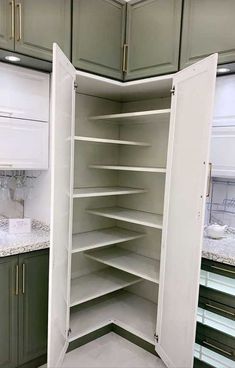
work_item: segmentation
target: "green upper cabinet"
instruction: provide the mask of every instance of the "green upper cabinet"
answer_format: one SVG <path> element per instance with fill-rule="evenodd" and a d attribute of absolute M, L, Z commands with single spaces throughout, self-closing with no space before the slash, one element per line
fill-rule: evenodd
<path fill-rule="evenodd" d="M 20 279 L 19 288 L 20 291 L 19 296 L 19 365 L 23 364 L 39 357 L 46 353 L 47 349 L 47 327 L 48 305 L 48 277 L 49 263 L 48 250 L 40 250 L 42 251 L 33 252 L 20 255 L 19 260 Z"/>
<path fill-rule="evenodd" d="M 44 60 L 52 60 L 52 46 L 53 42 L 59 43 L 58 44 L 68 57 L 70 57 L 70 38 L 71 16 L 71 4 L 70 0 L 15 0 L 15 51 L 27 55 L 43 59 Z"/>
<path fill-rule="evenodd" d="M 10 50 L 14 50 L 14 1 L 4 0 L 0 0 L 0 48 L 2 48 Z"/>
<path fill-rule="evenodd" d="M 175 72 L 178 70 L 181 21 L 182 4 L 182 0 L 172 0 L 168 1 L 164 0 L 134 0 L 127 4 L 127 10 L 126 43 L 127 44 L 125 68 L 126 68 L 125 79 L 127 80 Z"/>
<path fill-rule="evenodd" d="M 74 0 L 73 5 L 73 33 L 72 62 L 75 67 L 87 71 L 92 72 L 117 79 L 122 79 L 122 61 L 125 26 L 125 12 L 126 6 L 124 1 L 112 0 Z"/>
<path fill-rule="evenodd" d="M 0 329 L 0 368 L 12 368 L 17 367 L 17 351 L 18 317 L 18 280 L 19 274 L 18 263 L 18 259 L 17 255 L 12 257 L 5 257 L 0 259 Z"/>
<path fill-rule="evenodd" d="M 219 63 L 235 62 L 235 0 L 184 0 L 183 25 L 181 51 L 181 68 L 182 68 L 210 54 L 217 52 L 219 53 Z"/>

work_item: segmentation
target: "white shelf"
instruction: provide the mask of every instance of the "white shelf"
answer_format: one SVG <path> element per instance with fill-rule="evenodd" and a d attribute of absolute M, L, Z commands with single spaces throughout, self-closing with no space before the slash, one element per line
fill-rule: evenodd
<path fill-rule="evenodd" d="M 69 339 L 70 342 L 76 340 L 76 339 L 96 330 L 113 322 L 114 323 L 148 342 L 154 345 L 154 334 L 156 331 L 157 305 L 154 303 L 135 295 L 124 291 L 120 291 L 115 294 L 115 296 L 110 296 L 104 300 L 99 301 L 90 306 L 82 305 L 71 310 L 70 325 L 72 332 Z"/>
<path fill-rule="evenodd" d="M 127 273 L 117 270 L 113 268 L 106 268 L 106 269 L 96 272 L 88 274 L 78 278 L 72 279 L 71 284 L 71 300 L 70 305 L 71 307 L 105 295 L 129 286 L 134 284 L 140 281 L 141 279 Z"/>
<path fill-rule="evenodd" d="M 113 227 L 111 228 L 92 231 L 78 234 L 74 234 L 73 236 L 72 253 L 75 253 L 87 250 L 92 249 L 98 248 L 106 246 L 141 238 L 146 235 L 140 233 L 128 230 L 117 227 Z"/>
<path fill-rule="evenodd" d="M 138 122 L 143 123 L 156 122 L 160 119 L 168 119 L 170 115 L 171 110 L 169 109 L 163 109 L 159 110 L 156 110 L 142 111 L 123 113 L 116 114 L 102 115 L 96 116 L 92 116 L 88 119 L 95 121 L 116 121 L 122 123 L 134 122 L 134 123 Z"/>
<path fill-rule="evenodd" d="M 148 191 L 144 189 L 133 188 L 123 187 L 95 187 L 93 188 L 80 188 L 74 189 L 73 196 L 74 200 L 76 198 L 82 198 L 95 197 L 106 196 L 123 195 L 134 194 L 145 193 Z"/>
<path fill-rule="evenodd" d="M 93 209 L 88 209 L 87 211 L 88 213 L 104 217 L 111 218 L 118 220 L 127 222 L 141 225 L 159 229 L 162 229 L 162 215 L 155 214 L 146 212 L 133 210 L 120 207 L 105 207 L 107 208 Z"/>
<path fill-rule="evenodd" d="M 160 261 L 146 257 L 116 246 L 98 250 L 89 251 L 85 253 L 86 256 L 94 260 L 116 268 L 140 277 L 146 280 L 154 282 L 159 284 L 159 279 Z"/>
<path fill-rule="evenodd" d="M 128 171 L 142 172 L 159 173 L 166 173 L 166 169 L 165 168 L 147 167 L 129 166 L 121 165 L 89 165 L 89 168 L 96 169 L 109 170 Z"/>
<path fill-rule="evenodd" d="M 124 140 L 114 139 L 99 138 L 83 136 L 75 136 L 74 139 L 78 141 L 82 141 L 94 143 L 114 144 L 122 145 L 135 146 L 147 147 L 151 146 L 149 143 L 133 141 Z"/>

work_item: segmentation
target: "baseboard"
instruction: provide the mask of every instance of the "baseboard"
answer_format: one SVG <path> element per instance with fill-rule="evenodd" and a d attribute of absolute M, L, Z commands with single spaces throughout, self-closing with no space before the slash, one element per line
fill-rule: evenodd
<path fill-rule="evenodd" d="M 119 326 L 114 323 L 110 323 L 105 326 L 94 331 L 71 342 L 70 343 L 67 352 L 69 352 L 96 339 L 107 334 L 111 332 L 113 332 L 119 335 L 129 341 L 142 348 L 150 353 L 155 355 L 158 356 L 155 350 L 155 346 L 152 344 L 139 337 Z"/>
<path fill-rule="evenodd" d="M 37 368 L 45 364 L 46 362 L 47 364 L 47 356 L 46 354 L 44 355 L 39 357 L 33 360 L 22 365 L 18 366 L 18 368 Z"/>

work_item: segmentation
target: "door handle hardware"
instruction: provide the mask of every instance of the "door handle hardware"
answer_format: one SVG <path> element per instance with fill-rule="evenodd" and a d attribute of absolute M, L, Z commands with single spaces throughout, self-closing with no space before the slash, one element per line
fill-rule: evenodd
<path fill-rule="evenodd" d="M 208 303 L 204 304 L 208 307 L 209 307 L 218 311 L 220 311 L 226 314 L 233 316 L 235 316 L 235 313 L 231 312 L 228 311 L 222 308 L 214 306 Z"/>
<path fill-rule="evenodd" d="M 25 264 L 22 264 L 22 294 L 26 293 L 25 292 Z"/>
<path fill-rule="evenodd" d="M 232 273 L 230 274 L 235 274 L 235 271 L 226 269 L 221 267 L 211 265 L 210 267 L 214 269 L 219 270 L 225 272 Z"/>
<path fill-rule="evenodd" d="M 206 197 L 210 197 L 211 185 L 212 169 L 212 163 L 209 163 L 209 171 L 208 180 L 207 193 Z"/>
<path fill-rule="evenodd" d="M 14 17 L 15 19 L 14 6 L 14 1 L 10 1 L 9 6 L 10 4 L 11 10 L 11 32 L 10 39 L 14 39 L 15 33 L 15 21 Z"/>
<path fill-rule="evenodd" d="M 128 48 L 128 44 L 124 44 L 123 47 L 123 63 L 122 70 L 123 72 L 127 72 L 127 56 Z"/>
<path fill-rule="evenodd" d="M 0 162 L 0 168 L 2 167 L 6 168 L 4 167 L 11 167 L 14 165 L 12 164 L 1 164 Z"/>
<path fill-rule="evenodd" d="M 19 267 L 20 266 L 16 265 L 15 276 L 15 295 L 18 295 L 19 293 Z"/>
<path fill-rule="evenodd" d="M 22 38 L 22 5 L 21 3 L 17 3 L 16 7 L 18 10 L 18 22 L 19 20 L 18 28 L 18 32 L 17 41 L 20 41 Z"/>
<path fill-rule="evenodd" d="M 234 355 L 232 353 L 227 351 L 223 349 L 218 347 L 215 345 L 204 340 L 203 339 L 202 343 L 207 346 L 215 349 L 216 350 L 229 356 L 230 356 Z"/>

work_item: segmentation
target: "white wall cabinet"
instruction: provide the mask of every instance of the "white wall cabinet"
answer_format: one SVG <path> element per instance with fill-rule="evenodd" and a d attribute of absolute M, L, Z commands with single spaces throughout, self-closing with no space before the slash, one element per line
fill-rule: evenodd
<path fill-rule="evenodd" d="M 212 164 L 212 176 L 224 178 L 235 178 L 235 75 L 230 75 L 228 76 L 217 77 L 216 84 L 215 102 L 212 133 L 211 142 L 211 155 L 210 160 Z"/>
<path fill-rule="evenodd" d="M 48 123 L 42 122 L 19 119 L 0 117 L 0 169 L 3 170 L 25 169 L 32 170 L 38 169 L 42 170 L 48 168 Z"/>
<path fill-rule="evenodd" d="M 0 63 L 0 116 L 49 122 L 49 74 L 11 65 Z"/>
<path fill-rule="evenodd" d="M 123 83 L 76 71 L 58 47 L 54 44 L 53 55 L 52 97 L 52 179 L 51 242 L 48 341 L 48 367 L 60 367 L 69 342 L 96 334 L 99 329 L 113 323 L 154 348 L 168 367 L 192 368 L 195 336 L 200 267 L 209 156 L 209 150 L 217 61 L 217 55 L 213 55 L 174 75 Z"/>
<path fill-rule="evenodd" d="M 235 178 L 235 127 L 230 126 L 228 127 L 213 127 L 212 131 L 211 144 L 211 156 L 210 160 L 212 164 L 212 176 L 216 177 Z"/>

